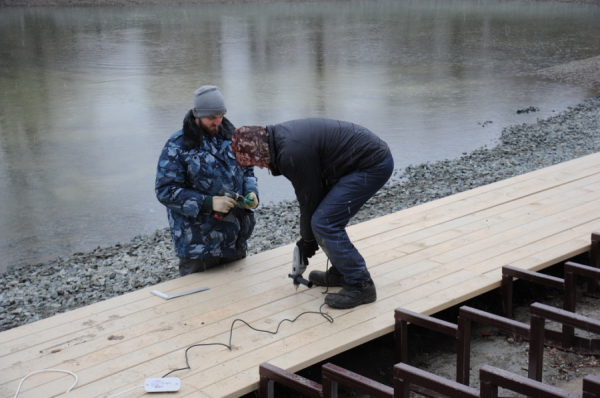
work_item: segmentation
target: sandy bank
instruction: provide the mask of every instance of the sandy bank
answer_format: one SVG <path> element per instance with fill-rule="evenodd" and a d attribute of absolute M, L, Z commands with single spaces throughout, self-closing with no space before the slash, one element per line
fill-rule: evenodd
<path fill-rule="evenodd" d="M 600 90 L 600 56 L 594 57 L 548 68 L 536 72 L 536 75 L 547 78 L 567 83 L 572 83 Z"/>

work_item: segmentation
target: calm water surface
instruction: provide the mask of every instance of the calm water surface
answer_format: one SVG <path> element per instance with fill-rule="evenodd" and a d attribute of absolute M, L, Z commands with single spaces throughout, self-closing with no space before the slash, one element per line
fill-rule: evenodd
<path fill-rule="evenodd" d="M 34 263 L 111 244 L 167 226 L 165 210 L 155 199 L 153 188 L 156 162 L 167 137 L 180 128 L 183 116 L 191 106 L 193 91 L 202 84 L 218 84 L 226 99 L 228 116 L 237 127 L 246 124 L 266 125 L 304 117 L 327 117 L 351 121 L 370 128 L 391 144 L 398 170 L 408 165 L 454 157 L 485 145 L 493 146 L 503 126 L 547 117 L 598 93 L 572 86 L 527 77 L 527 72 L 600 54 L 600 7 L 568 4 L 420 1 L 321 2 L 247 5 L 120 8 L 4 8 L 0 16 L 0 272 L 11 264 Z M 264 203 L 294 198 L 291 186 L 283 177 L 275 178 L 257 171 Z M 535 105 L 541 112 L 517 115 L 515 110 Z"/>

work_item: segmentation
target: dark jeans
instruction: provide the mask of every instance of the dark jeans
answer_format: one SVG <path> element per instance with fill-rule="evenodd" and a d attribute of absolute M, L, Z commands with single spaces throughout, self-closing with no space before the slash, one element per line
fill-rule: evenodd
<path fill-rule="evenodd" d="M 239 254 L 233 258 L 228 258 L 214 257 L 199 259 L 179 258 L 179 270 L 180 276 L 183 276 L 198 272 L 202 272 L 208 269 L 213 268 L 217 266 L 233 262 L 242 259 L 246 257 L 246 252 Z"/>
<path fill-rule="evenodd" d="M 344 277 L 346 284 L 353 284 L 365 282 L 371 279 L 364 259 L 350 240 L 345 229 L 349 221 L 359 210 L 388 180 L 392 174 L 394 166 L 392 155 L 390 153 L 384 161 L 367 169 L 353 172 L 341 178 L 332 188 L 317 208 L 311 219 L 312 229 L 319 245 L 331 261 L 332 265 L 336 267 Z"/>

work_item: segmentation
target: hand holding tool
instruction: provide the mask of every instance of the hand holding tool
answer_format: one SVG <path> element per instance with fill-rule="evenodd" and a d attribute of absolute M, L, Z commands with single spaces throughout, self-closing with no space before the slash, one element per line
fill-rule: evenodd
<path fill-rule="evenodd" d="M 310 288 L 313 286 L 312 282 L 305 279 L 302 276 L 307 267 L 308 263 L 303 261 L 300 251 L 299 246 L 295 246 L 293 254 L 292 273 L 287 276 L 293 279 L 294 288 L 298 289 L 299 285 L 302 284 Z"/>
<path fill-rule="evenodd" d="M 296 244 L 299 250 L 299 253 L 302 259 L 302 262 L 307 265 L 309 264 L 308 259 L 314 255 L 319 248 L 318 244 L 315 240 L 307 241 L 301 238 Z"/>
<path fill-rule="evenodd" d="M 234 207 L 236 204 L 235 200 L 225 196 L 217 196 L 213 197 L 213 210 L 218 213 L 228 213 L 232 207 Z"/>
<path fill-rule="evenodd" d="M 243 207 L 244 197 L 231 190 L 222 187 L 219 191 L 217 195 L 213 197 L 213 203 L 214 217 L 220 220 L 224 220 L 226 212 L 227 214 L 233 206 Z"/>

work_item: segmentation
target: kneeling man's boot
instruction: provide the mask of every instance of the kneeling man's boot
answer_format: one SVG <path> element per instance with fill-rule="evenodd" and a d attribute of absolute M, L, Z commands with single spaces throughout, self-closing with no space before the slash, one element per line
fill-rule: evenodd
<path fill-rule="evenodd" d="M 333 308 L 342 309 L 346 309 L 353 308 L 359 305 L 371 303 L 377 300 L 376 289 L 373 281 L 369 279 L 369 281 L 352 285 L 344 285 L 343 289 L 336 293 L 327 294 L 325 301 L 326 304 Z"/>
<path fill-rule="evenodd" d="M 314 271 L 310 272 L 308 280 L 317 286 L 334 287 L 339 287 L 343 286 L 344 282 L 344 278 L 342 274 L 333 266 L 328 269 L 328 272 L 318 271 Z"/>

